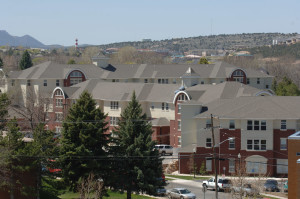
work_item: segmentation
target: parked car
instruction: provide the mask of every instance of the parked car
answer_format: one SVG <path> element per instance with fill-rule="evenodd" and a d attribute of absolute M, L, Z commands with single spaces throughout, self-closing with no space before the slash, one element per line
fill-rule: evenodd
<path fill-rule="evenodd" d="M 252 187 L 252 185 L 250 184 L 245 184 L 242 186 L 233 186 L 231 189 L 232 193 L 236 193 L 241 194 L 244 196 L 258 196 L 259 194 L 259 190 L 256 188 Z"/>
<path fill-rule="evenodd" d="M 166 194 L 166 189 L 163 187 L 159 187 L 156 191 L 156 195 L 159 196 L 165 196 Z"/>
<path fill-rule="evenodd" d="M 288 192 L 288 181 L 286 181 L 285 183 L 284 181 L 284 187 L 283 185 L 284 192 Z"/>
<path fill-rule="evenodd" d="M 196 195 L 187 189 L 185 188 L 174 188 L 172 189 L 167 191 L 167 195 L 169 199 L 196 199 Z"/>
<path fill-rule="evenodd" d="M 222 191 L 230 190 L 231 186 L 231 181 L 228 179 L 224 178 L 220 178 L 218 179 L 218 183 L 217 190 L 219 191 L 224 190 Z M 215 178 L 210 178 L 209 180 L 205 181 L 204 180 L 202 186 L 208 188 L 206 189 L 210 189 L 214 190 L 215 188 Z"/>
<path fill-rule="evenodd" d="M 278 183 L 276 180 L 269 179 L 265 182 L 264 186 L 264 190 L 266 191 L 275 192 L 279 192 Z"/>
<path fill-rule="evenodd" d="M 162 144 L 160 145 L 155 145 L 155 149 L 157 149 L 162 156 L 167 155 L 165 154 L 173 155 L 173 147 L 169 145 Z"/>

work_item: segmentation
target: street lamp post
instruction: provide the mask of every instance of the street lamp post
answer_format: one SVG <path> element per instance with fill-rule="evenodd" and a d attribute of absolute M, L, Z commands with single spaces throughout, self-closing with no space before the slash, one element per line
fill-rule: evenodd
<path fill-rule="evenodd" d="M 193 146 L 193 167 L 194 179 L 195 177 L 195 158 L 196 148 L 196 144 L 192 144 Z"/>
<path fill-rule="evenodd" d="M 239 152 L 238 156 L 239 162 L 239 169 L 238 167 L 239 173 L 238 173 L 240 177 L 241 172 L 240 169 L 241 171 L 241 154 Z"/>

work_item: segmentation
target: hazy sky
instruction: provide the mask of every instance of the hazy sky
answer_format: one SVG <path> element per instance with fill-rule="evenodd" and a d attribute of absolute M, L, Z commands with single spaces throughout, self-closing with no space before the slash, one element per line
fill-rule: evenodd
<path fill-rule="evenodd" d="M 138 41 L 147 38 L 154 40 L 168 39 L 180 37 L 186 37 L 215 34 L 224 34 L 266 32 L 300 33 L 300 0 L 183 0 L 97 0 L 0 0 L 0 30 L 5 30 L 15 36 L 22 36 L 26 34 L 30 35 L 47 45 L 50 44 L 73 45 L 75 38 L 79 38 L 79 44 L 103 44 L 126 41 Z"/>

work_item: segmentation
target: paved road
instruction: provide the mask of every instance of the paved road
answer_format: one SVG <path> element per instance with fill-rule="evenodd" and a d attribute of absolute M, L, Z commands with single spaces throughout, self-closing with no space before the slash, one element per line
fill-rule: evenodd
<path fill-rule="evenodd" d="M 192 192 L 197 196 L 197 199 L 201 198 L 202 199 L 204 198 L 204 194 L 202 190 L 202 180 L 194 180 L 196 181 L 177 179 L 179 180 L 176 180 L 168 181 L 168 185 L 164 188 L 168 189 L 166 190 L 178 187 L 183 187 L 188 189 Z M 214 199 L 215 197 L 215 192 L 211 190 L 207 190 L 205 193 L 205 199 Z M 220 199 L 228 199 L 232 198 L 230 194 L 230 193 L 218 192 L 219 198 Z"/>

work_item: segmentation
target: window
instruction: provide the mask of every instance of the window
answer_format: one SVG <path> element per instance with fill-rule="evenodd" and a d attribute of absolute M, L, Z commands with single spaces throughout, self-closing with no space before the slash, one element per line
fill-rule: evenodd
<path fill-rule="evenodd" d="M 84 77 L 82 73 L 78 71 L 74 71 L 70 73 L 70 84 L 71 86 L 82 82 Z"/>
<path fill-rule="evenodd" d="M 70 84 L 71 86 L 82 82 L 82 79 L 77 78 L 75 79 L 70 79 Z"/>
<path fill-rule="evenodd" d="M 168 84 L 168 79 L 158 79 L 158 83 L 161 84 Z"/>
<path fill-rule="evenodd" d="M 212 171 L 212 160 L 210 159 L 206 159 L 206 171 Z"/>
<path fill-rule="evenodd" d="M 178 124 L 178 131 L 181 131 L 181 121 L 179 119 Z"/>
<path fill-rule="evenodd" d="M 247 130 L 252 130 L 253 129 L 253 125 L 252 120 L 248 120 L 247 123 Z"/>
<path fill-rule="evenodd" d="M 259 122 L 260 121 L 256 120 L 254 122 L 254 130 L 259 130 L 260 129 L 259 126 Z"/>
<path fill-rule="evenodd" d="M 235 129 L 235 120 L 230 120 L 229 125 L 229 129 Z"/>
<path fill-rule="evenodd" d="M 60 82 L 57 78 L 56 83 L 57 88 L 59 85 L 60 87 Z"/>
<path fill-rule="evenodd" d="M 181 136 L 178 136 L 178 145 L 181 145 Z"/>
<path fill-rule="evenodd" d="M 173 84 L 176 84 L 177 82 L 175 78 L 173 80 Z"/>
<path fill-rule="evenodd" d="M 59 89 L 55 91 L 55 96 L 63 96 L 63 92 Z"/>
<path fill-rule="evenodd" d="M 55 121 L 62 121 L 63 119 L 63 113 L 55 113 L 56 119 L 55 117 Z"/>
<path fill-rule="evenodd" d="M 154 103 L 151 103 L 151 109 L 154 110 L 155 106 L 154 107 Z"/>
<path fill-rule="evenodd" d="M 31 86 L 31 81 L 29 80 L 27 80 L 27 86 Z"/>
<path fill-rule="evenodd" d="M 47 80 L 44 80 L 44 87 L 47 87 Z"/>
<path fill-rule="evenodd" d="M 207 119 L 206 122 L 206 128 L 211 128 L 212 124 L 211 126 L 211 119 Z"/>
<path fill-rule="evenodd" d="M 119 82 L 119 79 L 112 79 L 112 82 Z"/>
<path fill-rule="evenodd" d="M 184 101 L 188 100 L 187 96 L 184 94 L 182 94 L 178 96 L 178 101 Z"/>
<path fill-rule="evenodd" d="M 158 79 L 158 84 L 161 84 L 161 79 Z"/>
<path fill-rule="evenodd" d="M 211 148 L 212 146 L 212 139 L 210 138 L 206 138 L 206 146 L 207 148 Z"/>
<path fill-rule="evenodd" d="M 260 78 L 257 78 L 257 84 L 260 84 Z"/>
<path fill-rule="evenodd" d="M 165 103 L 162 103 L 161 110 L 164 110 L 165 108 Z"/>
<path fill-rule="evenodd" d="M 229 149 L 235 149 L 235 138 L 231 138 L 233 139 L 229 140 Z"/>
<path fill-rule="evenodd" d="M 55 132 L 57 134 L 61 134 L 62 127 L 56 126 L 55 129 L 56 129 Z"/>
<path fill-rule="evenodd" d="M 280 149 L 283 150 L 287 150 L 287 138 L 280 138 Z"/>
<path fill-rule="evenodd" d="M 266 85 L 266 89 L 269 89 L 269 85 Z"/>
<path fill-rule="evenodd" d="M 201 84 L 204 84 L 204 81 L 201 81 Z"/>
<path fill-rule="evenodd" d="M 178 114 L 181 114 L 181 104 L 178 104 Z"/>
<path fill-rule="evenodd" d="M 261 130 L 266 130 L 266 122 L 267 121 L 263 120 L 261 122 Z"/>
<path fill-rule="evenodd" d="M 281 130 L 286 130 L 287 129 L 286 120 L 281 120 Z"/>
<path fill-rule="evenodd" d="M 112 117 L 111 115 L 110 120 L 110 125 L 113 126 L 117 126 L 118 124 L 118 117 Z"/>
<path fill-rule="evenodd" d="M 15 80 L 11 80 L 11 86 L 15 86 Z"/>
<path fill-rule="evenodd" d="M 62 107 L 63 105 L 63 99 L 56 99 L 56 107 Z"/>
<path fill-rule="evenodd" d="M 235 172 L 235 159 L 229 159 L 229 172 Z"/>
<path fill-rule="evenodd" d="M 144 79 L 144 83 L 148 83 L 148 79 Z"/>
<path fill-rule="evenodd" d="M 257 139 L 253 140 L 247 140 L 247 150 L 266 150 L 266 140 L 262 140 Z"/>
<path fill-rule="evenodd" d="M 111 110 L 117 110 L 119 105 L 118 102 L 114 101 L 111 101 Z"/>
<path fill-rule="evenodd" d="M 250 84 L 250 80 L 251 79 L 247 78 L 247 84 Z"/>
<path fill-rule="evenodd" d="M 78 71 L 73 71 L 72 73 L 71 71 L 70 77 L 82 77 L 82 73 Z"/>
<path fill-rule="evenodd" d="M 166 107 L 166 110 L 169 110 L 169 106 L 168 103 L 165 103 Z"/>

